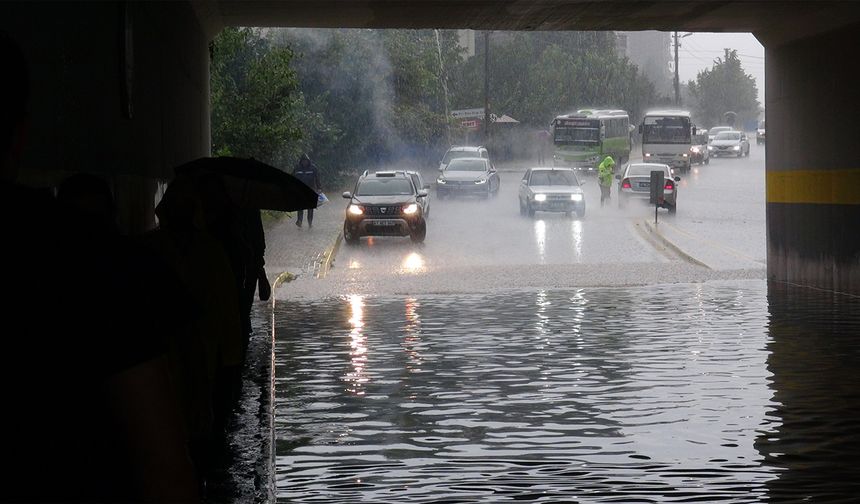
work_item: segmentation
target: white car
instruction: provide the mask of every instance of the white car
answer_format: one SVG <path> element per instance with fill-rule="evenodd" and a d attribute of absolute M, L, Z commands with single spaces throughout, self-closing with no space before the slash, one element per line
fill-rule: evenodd
<path fill-rule="evenodd" d="M 725 131 L 717 134 L 712 142 L 708 146 L 710 156 L 718 157 L 721 156 L 731 156 L 740 157 L 749 155 L 750 146 L 745 133 L 738 131 Z"/>
<path fill-rule="evenodd" d="M 570 216 L 574 211 L 581 220 L 585 214 L 585 200 L 581 185 L 574 170 L 569 168 L 536 167 L 527 170 L 521 181 L 519 191 L 519 206 L 521 215 L 534 216 L 536 211 L 549 212 L 563 212 Z"/>
<path fill-rule="evenodd" d="M 709 129 L 708 132 L 708 141 L 709 143 L 714 140 L 717 134 L 723 132 L 728 131 L 732 131 L 733 128 L 729 126 L 717 126 Z"/>
<path fill-rule="evenodd" d="M 440 161 L 439 168 L 440 171 L 444 170 L 450 162 L 451 160 L 459 158 L 481 158 L 489 160 L 490 159 L 488 151 L 484 146 L 453 146 L 448 150 Z"/>

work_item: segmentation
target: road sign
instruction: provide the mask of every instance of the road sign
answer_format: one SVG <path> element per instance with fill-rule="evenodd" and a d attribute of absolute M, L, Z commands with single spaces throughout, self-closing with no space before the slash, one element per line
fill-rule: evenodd
<path fill-rule="evenodd" d="M 461 125 L 466 128 L 471 129 L 478 129 L 480 124 L 480 121 L 476 120 L 463 120 L 465 121 L 461 121 Z"/>
<path fill-rule="evenodd" d="M 662 170 L 654 170 L 650 172 L 650 203 L 652 204 L 659 205 L 663 203 L 664 199 L 664 181 L 665 175 Z"/>
<path fill-rule="evenodd" d="M 485 114 L 484 108 L 476 108 L 472 109 L 465 109 L 455 110 L 451 111 L 451 116 L 458 119 L 477 118 L 483 118 Z"/>

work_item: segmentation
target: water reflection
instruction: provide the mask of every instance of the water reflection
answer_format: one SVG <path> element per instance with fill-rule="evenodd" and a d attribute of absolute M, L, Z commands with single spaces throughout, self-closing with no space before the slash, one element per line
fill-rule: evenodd
<path fill-rule="evenodd" d="M 545 263 L 546 257 L 546 225 L 545 220 L 541 219 L 535 221 L 534 226 L 535 242 L 536 242 L 539 259 L 541 264 Z"/>
<path fill-rule="evenodd" d="M 423 257 L 416 252 L 412 252 L 405 257 L 401 266 L 401 273 L 412 274 L 421 273 L 426 271 L 425 261 Z"/>
<path fill-rule="evenodd" d="M 365 395 L 364 385 L 369 381 L 366 371 L 368 356 L 367 338 L 364 333 L 364 298 L 359 295 L 350 295 L 349 300 L 351 311 L 351 318 L 347 321 L 351 324 L 350 339 L 350 355 L 351 369 L 344 378 L 347 383 L 347 391 L 356 395 Z"/>
<path fill-rule="evenodd" d="M 574 261 L 578 263 L 582 261 L 582 252 L 583 224 L 581 220 L 578 219 L 571 222 L 572 249 L 574 254 Z"/>
<path fill-rule="evenodd" d="M 421 331 L 421 322 L 419 314 L 420 303 L 414 298 L 407 298 L 405 301 L 405 312 L 406 324 L 404 328 L 403 347 L 408 359 L 406 366 L 407 372 L 411 373 L 420 372 L 422 360 L 421 355 L 422 344 Z"/>
<path fill-rule="evenodd" d="M 857 502 L 860 491 L 860 370 L 860 299 L 783 286 L 775 285 L 769 289 L 769 356 L 767 366 L 772 375 L 771 384 L 773 395 L 766 422 L 756 442 L 756 447 L 764 458 L 764 463 L 779 470 L 779 477 L 769 482 L 768 491 L 771 500 L 778 502 Z"/>
<path fill-rule="evenodd" d="M 857 481 L 860 396 L 859 301 L 838 305 L 827 299 L 776 298 L 761 281 L 621 289 L 585 289 L 469 295 L 437 295 L 333 300 L 277 305 L 278 498 L 283 502 L 493 502 L 515 500 L 614 502 L 837 502 L 852 502 L 860 492 Z M 343 370 L 364 380 L 344 391 Z M 345 324 L 350 330 L 349 349 L 343 343 Z"/>

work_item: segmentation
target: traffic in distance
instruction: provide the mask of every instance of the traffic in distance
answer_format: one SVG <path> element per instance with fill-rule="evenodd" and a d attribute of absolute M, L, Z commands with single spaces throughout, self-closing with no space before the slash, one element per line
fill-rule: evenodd
<path fill-rule="evenodd" d="M 656 110 L 646 113 L 638 126 L 631 125 L 628 113 L 617 109 L 581 109 L 574 113 L 557 116 L 550 125 L 553 153 L 550 165 L 515 168 L 523 173 L 517 193 L 520 216 L 533 217 L 540 212 L 562 213 L 569 218 L 584 219 L 586 214 L 584 177 L 595 175 L 606 194 L 615 194 L 618 208 L 624 208 L 632 202 L 650 202 L 652 172 L 662 172 L 662 194 L 656 205 L 675 215 L 678 205 L 681 174 L 689 173 L 693 165 L 708 165 L 712 157 L 749 157 L 750 143 L 746 132 L 734 130 L 732 126 L 715 126 L 709 129 L 698 128 L 692 123 L 689 110 Z M 343 228 L 343 239 L 349 245 L 357 245 L 363 237 L 408 237 L 417 244 L 425 240 L 430 212 L 430 192 L 433 188 L 415 167 L 404 169 L 366 171 L 357 179 L 354 190 L 342 194 L 348 201 Z M 498 196 L 502 180 L 487 147 L 477 146 L 452 146 L 441 157 L 435 182 L 435 197 L 440 200 L 451 198 L 491 199 Z M 764 143 L 764 122 L 756 132 L 756 143 Z M 642 152 L 633 152 L 634 138 L 638 132 Z M 631 155 L 641 158 L 641 162 L 631 162 Z"/>

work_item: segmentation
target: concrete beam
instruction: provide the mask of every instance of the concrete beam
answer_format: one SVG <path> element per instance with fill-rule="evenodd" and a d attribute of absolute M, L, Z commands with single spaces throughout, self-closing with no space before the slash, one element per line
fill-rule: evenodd
<path fill-rule="evenodd" d="M 767 216 L 768 278 L 774 280 L 860 295 L 860 171 L 856 159 L 856 121 L 860 114 L 860 90 L 846 68 L 848 53 L 860 45 L 860 25 L 836 32 L 810 38 L 766 50 L 767 112 Z"/>

